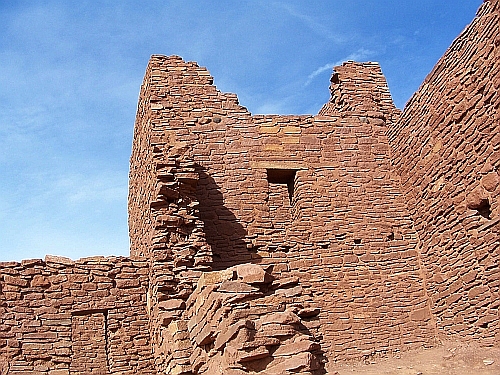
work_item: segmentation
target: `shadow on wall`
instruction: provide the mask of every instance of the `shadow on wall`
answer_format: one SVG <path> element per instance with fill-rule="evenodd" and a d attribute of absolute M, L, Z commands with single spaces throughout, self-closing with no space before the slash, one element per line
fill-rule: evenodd
<path fill-rule="evenodd" d="M 196 168 L 199 175 L 199 179 L 197 191 L 197 198 L 199 202 L 200 216 L 204 223 L 207 243 L 211 246 L 213 253 L 213 269 L 218 270 L 225 269 L 243 263 L 258 263 L 260 257 L 254 252 L 248 250 L 246 240 L 247 232 L 244 227 L 240 224 L 236 216 L 224 204 L 223 195 L 220 188 L 215 181 L 207 172 L 205 168 L 197 164 Z"/>

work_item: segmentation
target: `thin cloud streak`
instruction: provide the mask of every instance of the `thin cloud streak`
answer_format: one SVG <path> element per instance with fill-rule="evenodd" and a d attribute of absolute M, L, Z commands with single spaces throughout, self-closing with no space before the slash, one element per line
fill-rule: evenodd
<path fill-rule="evenodd" d="M 309 75 L 307 80 L 303 86 L 308 86 L 317 76 L 328 70 L 332 70 L 336 66 L 338 66 L 345 62 L 350 60 L 355 61 L 363 60 L 376 53 L 366 49 L 359 49 L 359 50 L 351 54 L 346 57 L 336 61 L 332 63 L 328 63 L 318 68 Z"/>
<path fill-rule="evenodd" d="M 341 36 L 333 33 L 329 28 L 317 21 L 312 17 L 302 13 L 296 10 L 295 8 L 288 4 L 280 2 L 276 2 L 272 4 L 279 8 L 283 9 L 291 16 L 300 20 L 304 24 L 312 31 L 316 34 L 335 43 L 340 44 L 346 40 Z"/>

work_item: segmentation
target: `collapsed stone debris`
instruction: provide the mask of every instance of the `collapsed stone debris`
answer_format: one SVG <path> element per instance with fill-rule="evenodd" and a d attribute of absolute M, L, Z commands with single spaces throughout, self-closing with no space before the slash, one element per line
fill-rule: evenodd
<path fill-rule="evenodd" d="M 129 201 L 130 257 L 91 257 L 75 261 L 60 257 L 0 263 L 0 374 L 317 374 L 328 373 L 331 363 L 433 345 L 442 337 L 476 341 L 488 347 L 500 344 L 499 308 L 500 302 L 499 238 L 500 144 L 499 128 L 499 1 L 485 1 L 470 26 L 458 37 L 402 111 L 395 108 L 379 64 L 348 62 L 335 68 L 330 84 L 331 98 L 316 116 L 253 116 L 239 104 L 236 95 L 218 92 L 207 69 L 175 56 L 151 56 L 142 85 L 135 126 L 130 169 Z"/>

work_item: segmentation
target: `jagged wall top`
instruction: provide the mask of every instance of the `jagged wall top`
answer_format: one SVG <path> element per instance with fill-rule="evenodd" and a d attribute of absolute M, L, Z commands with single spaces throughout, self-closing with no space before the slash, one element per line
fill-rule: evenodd
<path fill-rule="evenodd" d="M 374 62 L 363 63 L 348 61 L 335 68 L 330 81 L 330 88 L 331 98 L 322 108 L 319 113 L 321 115 L 329 115 L 339 113 L 354 113 L 365 116 L 380 117 L 381 112 L 391 122 L 395 121 L 401 112 L 395 108 L 394 104 L 385 78 L 378 63 Z"/>

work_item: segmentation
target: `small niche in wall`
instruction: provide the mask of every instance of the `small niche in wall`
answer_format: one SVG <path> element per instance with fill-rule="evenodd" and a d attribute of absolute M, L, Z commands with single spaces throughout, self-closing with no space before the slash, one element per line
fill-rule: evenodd
<path fill-rule="evenodd" d="M 483 217 L 487 219 L 491 219 L 491 208 L 490 203 L 488 199 L 481 199 L 480 203 L 473 209 L 476 209 L 479 214 Z"/>
<path fill-rule="evenodd" d="M 490 323 L 487 322 L 479 324 L 479 327 L 483 329 L 487 329 L 489 325 L 489 324 Z"/>
<path fill-rule="evenodd" d="M 362 241 L 361 239 L 354 239 L 354 244 L 356 245 L 360 245 Z"/>
<path fill-rule="evenodd" d="M 267 169 L 267 179 L 270 184 L 279 184 L 286 185 L 287 187 L 290 204 L 292 204 L 293 197 L 294 191 L 294 186 L 295 178 L 297 170 L 295 169 Z"/>

